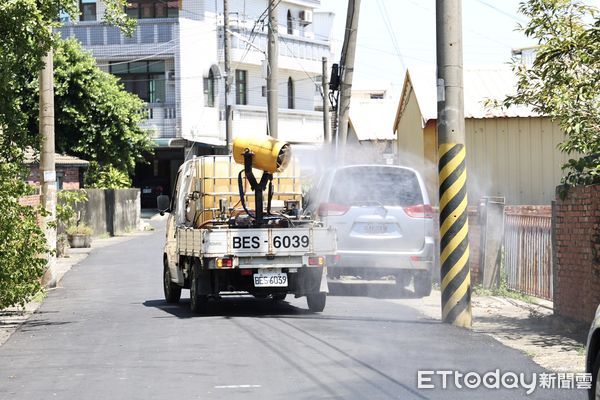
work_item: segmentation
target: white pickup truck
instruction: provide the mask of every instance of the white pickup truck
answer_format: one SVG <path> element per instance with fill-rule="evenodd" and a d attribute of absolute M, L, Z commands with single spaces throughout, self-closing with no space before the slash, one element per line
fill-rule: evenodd
<path fill-rule="evenodd" d="M 283 300 L 289 293 L 297 297 L 306 296 L 309 310 L 319 312 L 324 309 L 327 295 L 326 260 L 336 253 L 336 231 L 300 214 L 300 181 L 292 165 L 280 173 L 271 174 L 259 183 L 255 180 L 249 164 L 242 167 L 234 163 L 231 156 L 204 156 L 185 162 L 179 169 L 174 194 L 169 204 L 166 198 L 159 199 L 159 209 L 169 212 L 163 260 L 164 266 L 163 281 L 165 298 L 168 303 L 178 303 L 182 289 L 190 289 L 191 310 L 196 313 L 207 313 L 210 299 L 217 299 L 225 295 L 245 292 L 261 298 L 269 297 L 276 301 Z M 263 212 L 262 191 L 269 185 L 266 212 Z M 256 199 L 253 211 L 246 206 L 252 195 Z M 250 194 L 243 192 L 249 183 L 255 193 Z M 281 206 L 272 208 L 272 199 Z M 245 172 L 247 182 L 241 178 Z"/>

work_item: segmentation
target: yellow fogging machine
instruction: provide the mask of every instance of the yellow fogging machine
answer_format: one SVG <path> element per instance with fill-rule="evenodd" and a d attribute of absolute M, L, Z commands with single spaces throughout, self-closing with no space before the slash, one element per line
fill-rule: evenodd
<path fill-rule="evenodd" d="M 271 211 L 271 204 L 273 193 L 273 173 L 283 171 L 287 166 L 291 159 L 291 146 L 286 142 L 280 141 L 268 136 L 262 136 L 258 137 L 239 137 L 233 140 L 233 157 L 236 162 L 244 166 L 244 170 L 239 172 L 238 179 L 238 184 L 242 206 L 246 212 L 253 217 L 256 226 L 261 226 L 265 221 L 263 207 L 263 193 L 268 183 L 267 212 L 268 216 Z M 255 215 L 252 216 L 246 206 L 242 173 L 244 173 L 249 183 L 251 188 L 255 193 Z M 253 174 L 253 168 L 264 171 L 259 182 Z"/>

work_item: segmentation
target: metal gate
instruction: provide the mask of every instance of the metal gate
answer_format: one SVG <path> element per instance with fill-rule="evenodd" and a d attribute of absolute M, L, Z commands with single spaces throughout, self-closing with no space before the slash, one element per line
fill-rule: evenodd
<path fill-rule="evenodd" d="M 553 301 L 552 285 L 552 251 L 551 216 L 519 212 L 519 211 L 506 211 L 505 218 L 504 255 L 504 270 L 506 274 L 508 288 L 537 297 Z"/>

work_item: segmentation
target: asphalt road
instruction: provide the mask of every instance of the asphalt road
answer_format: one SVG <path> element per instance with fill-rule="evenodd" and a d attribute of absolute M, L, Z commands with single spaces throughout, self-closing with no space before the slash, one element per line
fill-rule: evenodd
<path fill-rule="evenodd" d="M 532 372 L 543 371 L 524 355 L 500 344 L 492 338 L 442 324 L 419 314 L 416 310 L 378 298 L 355 296 L 330 296 L 325 311 L 320 314 L 309 314 L 304 298 L 277 303 L 246 297 L 231 298 L 213 304 L 210 316 L 195 316 L 190 313 L 186 290 L 180 305 L 170 306 L 163 302 L 161 258 L 164 230 L 98 250 L 67 274 L 59 289 L 50 292 L 41 309 L 0 348 L 0 399 L 259 399 L 516 399 L 585 399 L 585 393 L 580 390 L 537 390 L 530 396 L 525 396 L 525 389 L 457 389 L 450 381 L 448 390 L 441 389 L 441 376 L 434 377 L 435 389 L 417 389 L 417 370 L 452 370 L 484 373 L 490 371 L 525 373 L 529 383 Z"/>

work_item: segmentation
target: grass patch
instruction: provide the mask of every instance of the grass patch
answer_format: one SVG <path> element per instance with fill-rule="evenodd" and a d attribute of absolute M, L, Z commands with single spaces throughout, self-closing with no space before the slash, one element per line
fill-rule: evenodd
<path fill-rule="evenodd" d="M 485 288 L 481 285 L 477 285 L 473 286 L 472 291 L 473 295 L 478 296 L 496 296 L 509 298 L 522 301 L 529 303 L 534 303 L 531 297 L 525 294 L 509 289 L 508 287 L 506 274 L 502 274 L 499 286 L 497 288 L 493 288 L 489 289 Z"/>
<path fill-rule="evenodd" d="M 38 303 L 42 303 L 46 296 L 46 292 L 44 290 L 40 290 L 32 297 L 31 301 Z"/>

